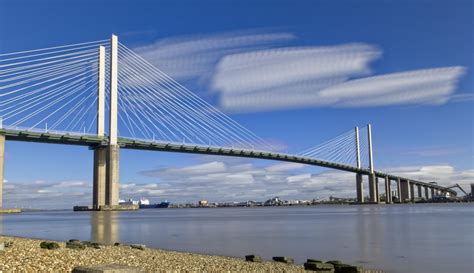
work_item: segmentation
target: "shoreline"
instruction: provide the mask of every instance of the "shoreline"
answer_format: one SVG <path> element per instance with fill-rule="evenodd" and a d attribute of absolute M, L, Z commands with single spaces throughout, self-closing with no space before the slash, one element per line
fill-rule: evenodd
<path fill-rule="evenodd" d="M 10 272 L 14 271 L 29 272 L 71 272 L 75 267 L 108 264 L 116 264 L 136 267 L 146 272 L 169 271 L 218 272 L 307 272 L 302 265 L 270 261 L 256 262 L 247 262 L 244 258 L 181 252 L 151 248 L 139 249 L 133 248 L 129 245 L 101 245 L 99 249 L 88 247 L 79 250 L 66 248 L 66 242 L 54 241 L 48 241 L 59 243 L 60 249 L 42 249 L 39 244 L 45 240 L 34 238 L 30 238 L 0 235 L 0 243 L 12 242 L 12 246 L 6 247 L 0 253 L 0 272 Z M 382 273 L 378 270 L 364 270 L 365 273 Z"/>

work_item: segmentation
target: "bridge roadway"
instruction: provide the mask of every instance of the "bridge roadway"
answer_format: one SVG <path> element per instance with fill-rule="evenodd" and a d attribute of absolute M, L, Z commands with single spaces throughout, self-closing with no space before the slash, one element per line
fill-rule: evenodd
<path fill-rule="evenodd" d="M 207 146 L 203 146 L 192 144 L 166 143 L 125 138 L 119 138 L 118 143 L 121 148 L 140 150 L 158 151 L 214 155 L 240 157 L 283 161 L 311 165 L 351 172 L 366 175 L 370 174 L 369 169 L 362 168 L 360 169 L 354 166 L 289 154 L 255 150 L 235 148 L 230 148 Z M 54 131 L 46 131 L 3 128 L 4 129 L 0 129 L 0 134 L 4 135 L 6 140 L 59 144 L 87 146 L 92 147 L 107 146 L 108 142 L 108 137 L 99 137 L 95 135 L 77 134 Z M 375 176 L 382 178 L 388 177 L 391 180 L 405 180 L 409 181 L 416 186 L 425 186 L 437 190 L 448 192 L 453 195 L 456 195 L 456 191 L 435 184 L 423 182 L 378 171 L 374 171 Z"/>

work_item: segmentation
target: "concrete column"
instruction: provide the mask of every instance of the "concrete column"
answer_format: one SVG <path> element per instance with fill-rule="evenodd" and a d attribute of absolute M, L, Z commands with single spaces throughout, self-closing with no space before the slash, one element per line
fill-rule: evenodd
<path fill-rule="evenodd" d="M 93 184 L 93 208 L 98 209 L 106 204 L 106 181 L 107 151 L 107 147 L 99 147 L 94 149 Z"/>
<path fill-rule="evenodd" d="M 434 198 L 435 194 L 435 189 L 433 188 L 431 188 L 431 198 Z"/>
<path fill-rule="evenodd" d="M 388 176 L 386 176 L 385 179 L 385 186 L 386 200 L 386 204 L 388 204 L 392 203 L 391 190 L 390 184 L 390 180 Z"/>
<path fill-rule="evenodd" d="M 109 145 L 117 145 L 117 135 L 118 129 L 117 131 L 118 115 L 118 82 L 118 36 L 113 35 L 111 39 L 110 69 L 110 114 L 109 119 L 110 117 L 109 126 Z"/>
<path fill-rule="evenodd" d="M 107 155 L 107 151 L 106 147 L 99 147 L 94 149 L 93 176 L 93 208 L 97 209 L 105 205 L 106 193 L 106 175 Z M 99 50 L 98 86 L 97 115 L 97 137 L 104 137 L 105 131 L 105 47 L 100 45 Z"/>
<path fill-rule="evenodd" d="M 422 198 L 422 187 L 419 183 L 419 185 L 417 185 L 418 189 L 418 197 L 421 198 Z"/>
<path fill-rule="evenodd" d="M 364 198 L 363 183 L 363 179 L 362 174 L 358 173 L 356 175 L 356 184 L 357 198 L 357 202 L 360 203 L 364 203 Z"/>
<path fill-rule="evenodd" d="M 105 201 L 106 205 L 111 206 L 117 206 L 119 199 L 119 155 L 120 149 L 119 145 L 109 145 L 107 148 L 107 162 L 106 175 L 107 179 L 106 180 L 106 196 Z"/>
<path fill-rule="evenodd" d="M 375 174 L 369 174 L 369 201 L 373 203 L 377 203 L 377 199 L 376 184 L 376 178 Z"/>
<path fill-rule="evenodd" d="M 410 181 L 408 180 L 400 180 L 401 194 L 401 198 L 400 196 L 401 203 L 405 203 L 409 202 L 411 198 L 410 189 Z"/>
<path fill-rule="evenodd" d="M 410 182 L 410 201 L 414 202 L 415 200 L 415 194 L 414 185 L 415 187 L 414 183 Z"/>
<path fill-rule="evenodd" d="M 118 121 L 118 51 L 118 37 L 112 34 L 111 43 L 110 66 L 110 98 L 109 145 L 107 149 L 106 185 L 106 198 L 105 203 L 109 206 L 117 206 L 119 198 L 119 152 L 120 148 L 117 142 L 118 138 L 118 131 L 117 127 Z"/>
<path fill-rule="evenodd" d="M 428 186 L 424 186 L 425 195 L 425 199 L 428 200 L 429 199 L 429 195 Z"/>
<path fill-rule="evenodd" d="M 355 136 L 356 154 L 356 160 L 357 168 L 360 169 L 361 167 L 360 149 L 359 132 L 359 128 L 357 127 L 355 127 Z"/>
<path fill-rule="evenodd" d="M 372 135 L 371 124 L 369 124 L 367 125 L 368 139 L 368 147 L 369 165 L 369 169 L 371 174 L 375 173 L 374 172 L 373 156 L 372 139 Z"/>
<path fill-rule="evenodd" d="M 375 188 L 376 196 L 375 194 L 376 198 L 376 203 L 379 203 L 380 199 L 379 188 L 379 177 L 376 176 L 375 179 Z"/>
<path fill-rule="evenodd" d="M 403 203 L 401 196 L 401 182 L 400 178 L 397 178 L 396 182 L 397 184 L 397 193 L 398 201 L 399 203 Z"/>
<path fill-rule="evenodd" d="M 99 50 L 99 66 L 98 85 L 98 89 L 97 112 L 97 134 L 100 138 L 104 136 L 105 128 L 105 47 L 100 45 Z"/>
<path fill-rule="evenodd" d="M 0 208 L 4 207 L 3 206 L 3 191 L 4 173 L 4 163 L 5 145 L 5 136 L 0 134 Z"/>

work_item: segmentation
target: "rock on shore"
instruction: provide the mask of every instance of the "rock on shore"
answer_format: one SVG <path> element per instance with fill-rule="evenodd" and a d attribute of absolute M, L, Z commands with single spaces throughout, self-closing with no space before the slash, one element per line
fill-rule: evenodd
<path fill-rule="evenodd" d="M 225 257 L 168 251 L 147 248 L 143 250 L 131 248 L 130 246 L 106 246 L 101 249 L 90 247 L 83 249 L 76 249 L 66 248 L 66 242 L 58 242 L 60 249 L 42 249 L 40 245 L 42 241 L 38 240 L 21 238 L 0 236 L 0 242 L 11 241 L 13 246 L 4 250 L 0 255 L 0 271 L 5 272 L 71 272 L 74 267 L 105 264 L 116 264 L 132 266 L 148 272 L 167 271 L 220 272 L 226 271 L 243 272 L 257 271 L 262 272 L 305 272 L 302 265 L 291 265 L 273 262 L 267 262 L 257 263 L 247 262 L 242 258 Z"/>
<path fill-rule="evenodd" d="M 57 243 L 60 248 L 48 248 L 43 242 L 43 248 L 39 247 L 43 241 L 34 239 L 0 236 L 0 244 L 7 241 L 9 247 L 5 247 L 0 253 L 0 272 L 71 272 L 75 267 L 110 264 L 129 266 L 134 267 L 143 272 L 179 272 L 183 271 L 190 272 L 305 272 L 303 265 L 296 265 L 279 262 L 266 261 L 260 262 L 260 256 L 257 262 L 245 261 L 244 257 L 240 258 L 197 254 L 151 249 L 142 245 L 126 246 L 128 245 L 106 246 L 88 242 L 82 242 L 78 240 L 72 240 L 68 243 L 47 241 L 48 246 L 52 243 Z M 74 244 L 88 246 L 67 248 L 66 243 L 70 247 Z M 365 273 L 383 273 L 380 271 L 374 271 L 366 270 Z"/>

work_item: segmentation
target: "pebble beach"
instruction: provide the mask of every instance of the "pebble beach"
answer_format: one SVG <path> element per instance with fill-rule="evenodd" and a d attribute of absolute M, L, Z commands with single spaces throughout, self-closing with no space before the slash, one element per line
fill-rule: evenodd
<path fill-rule="evenodd" d="M 61 248 L 52 250 L 40 248 L 41 240 L 23 238 L 0 236 L 0 242 L 12 242 L 11 247 L 6 247 L 0 255 L 0 271 L 5 272 L 71 272 L 74 267 L 104 264 L 116 264 L 133 266 L 148 272 L 157 272 L 161 271 L 174 272 L 180 271 L 203 272 L 270 272 L 305 272 L 302 265 L 291 265 L 274 262 L 253 263 L 247 262 L 242 258 L 237 258 L 186 253 L 145 248 L 145 250 L 135 249 L 128 246 L 105 246 L 101 249 L 89 248 L 78 250 L 65 248 L 65 242 L 57 242 Z"/>
<path fill-rule="evenodd" d="M 162 250 L 149 248 L 141 249 L 132 248 L 128 245 L 110 246 L 100 246 L 100 248 L 87 247 L 83 249 L 74 249 L 66 248 L 66 242 L 55 242 L 59 245 L 59 249 L 45 249 L 40 247 L 42 240 L 16 237 L 0 236 L 0 244 L 3 243 L 7 246 L 0 253 L 0 272 L 71 272 L 76 266 L 85 266 L 109 264 L 132 266 L 144 272 L 306 272 L 303 266 L 270 261 L 256 262 L 248 262 L 243 258 L 206 255 Z M 381 273 L 381 271 L 366 271 L 365 272 Z"/>

